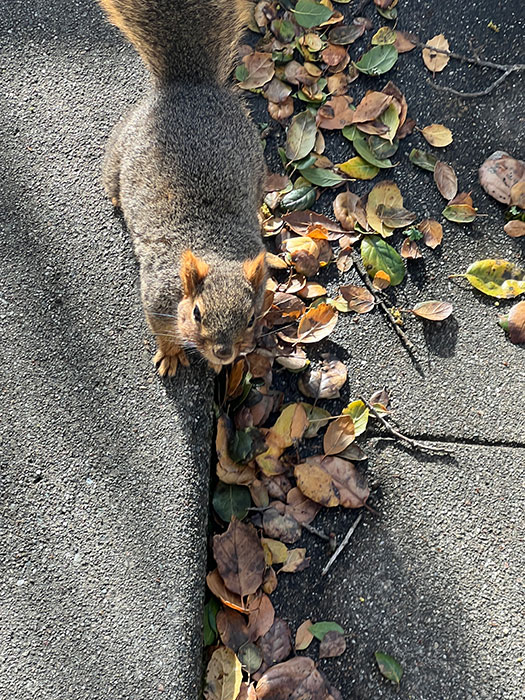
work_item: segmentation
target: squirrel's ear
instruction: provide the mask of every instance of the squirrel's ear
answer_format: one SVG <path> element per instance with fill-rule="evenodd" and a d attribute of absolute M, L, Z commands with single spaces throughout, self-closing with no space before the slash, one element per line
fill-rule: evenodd
<path fill-rule="evenodd" d="M 257 291 L 263 282 L 266 276 L 266 268 L 265 251 L 262 251 L 257 257 L 245 261 L 243 265 L 243 269 L 245 277 L 255 290 Z"/>
<path fill-rule="evenodd" d="M 209 265 L 204 261 L 196 256 L 188 249 L 181 255 L 180 276 L 182 281 L 183 289 L 185 296 L 194 297 L 197 289 L 209 272 Z"/>

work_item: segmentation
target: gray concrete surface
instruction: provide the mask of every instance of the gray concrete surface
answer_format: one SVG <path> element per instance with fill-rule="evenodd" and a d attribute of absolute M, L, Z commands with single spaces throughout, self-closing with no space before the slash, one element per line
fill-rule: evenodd
<path fill-rule="evenodd" d="M 103 147 L 111 126 L 143 88 L 145 77 L 137 59 L 104 22 L 95 2 L 59 2 L 2 2 L 0 9 L 0 179 L 2 378 L 0 586 L 0 697 L 15 700 L 141 700 L 164 697 L 186 700 L 199 697 L 203 579 L 205 569 L 211 386 L 210 378 L 199 368 L 164 386 L 155 376 L 138 294 L 137 269 L 126 234 L 102 192 L 99 173 Z"/>
<path fill-rule="evenodd" d="M 153 375 L 136 282 L 137 270 L 126 235 L 103 197 L 98 178 L 103 145 L 114 120 L 143 90 L 145 75 L 135 55 L 105 23 L 92 2 L 0 0 L 1 207 L 2 437 L 0 694 L 13 699 L 73 700 L 145 700 L 160 696 L 188 700 L 198 695 L 208 457 L 210 381 L 197 368 L 166 389 Z M 468 228 L 446 223 L 444 247 L 413 268 L 398 297 L 405 304 L 436 296 L 455 302 L 455 318 L 438 329 L 409 318 L 406 329 L 420 350 L 422 377 L 377 312 L 355 322 L 345 317 L 325 349 L 333 349 L 348 364 L 350 379 L 343 398 L 388 384 L 398 423 L 409 434 L 440 439 L 455 448 L 452 458 L 429 458 L 380 443 L 370 445 L 370 479 L 381 486 L 373 500 L 382 516 L 367 518 L 325 581 L 318 574 L 328 555 L 317 540 L 304 537 L 313 565 L 300 575 L 282 576 L 275 603 L 280 614 L 298 623 L 309 616 L 339 620 L 351 635 L 348 652 L 338 660 L 323 661 L 323 668 L 346 700 L 394 697 L 421 700 L 521 699 L 524 635 L 519 619 L 523 564 L 520 498 L 525 464 L 525 355 L 509 343 L 495 322 L 499 308 L 476 292 L 451 285 L 445 277 L 481 257 L 498 256 L 524 263 L 523 243 L 503 234 L 502 210 L 477 187 L 477 165 L 500 147 L 521 156 L 524 132 L 523 83 L 515 75 L 488 98 L 467 102 L 431 90 L 420 56 L 407 54 L 387 77 L 354 86 L 356 98 L 392 78 L 406 93 L 411 113 L 420 123 L 443 122 L 452 128 L 456 141 L 443 152 L 486 217 Z M 400 4 L 400 27 L 428 38 L 443 30 L 455 50 L 467 51 L 470 37 L 492 60 L 520 61 L 519 1 L 466 3 L 411 0 Z M 434 217 L 444 206 L 428 175 L 405 162 L 394 173 L 408 207 Z M 494 78 L 494 73 L 453 64 L 437 79 L 460 89 L 481 89 Z M 372 656 L 377 647 L 398 657 L 406 671 L 399 692 L 391 688 L 378 675 Z M 333 510 L 320 516 L 319 525 L 343 535 L 355 514 Z M 426 146 L 416 135 L 400 150 Z M 486 28 L 490 19 L 501 26 L 498 34 Z M 341 158 L 327 138 L 334 161 Z"/>
<path fill-rule="evenodd" d="M 383 86 L 390 77 L 406 94 L 410 113 L 421 126 L 442 122 L 452 129 L 455 141 L 440 153 L 457 171 L 461 189 L 470 191 L 482 216 L 471 226 L 457 226 L 439 216 L 445 204 L 428 174 L 407 162 L 411 147 L 433 150 L 416 133 L 400 147 L 399 167 L 385 175 L 398 183 L 408 208 L 444 223 L 443 248 L 424 252 L 424 261 L 408 263 L 407 281 L 392 294 L 392 301 L 406 307 L 429 298 L 454 302 L 454 316 L 442 324 L 425 324 L 408 317 L 404 328 L 418 349 L 420 367 L 416 367 L 378 311 L 356 320 L 344 315 L 326 345 L 315 351 L 331 350 L 346 362 L 350 375 L 340 402 L 326 403 L 333 413 L 355 395 L 388 386 L 392 395 L 393 419 L 408 436 L 440 440 L 453 454 L 448 458 L 432 457 L 381 442 L 366 442 L 369 481 L 378 487 L 371 502 L 381 515 L 366 514 L 349 547 L 325 579 L 319 574 L 329 557 L 323 542 L 307 534 L 299 542 L 313 559 L 311 567 L 297 576 L 281 576 L 276 595 L 278 613 L 297 624 L 310 617 L 314 620 L 332 619 L 341 623 L 349 635 L 348 651 L 340 658 L 320 662 L 327 675 L 346 700 L 368 700 L 385 697 L 419 700 L 519 700 L 524 688 L 523 572 L 525 568 L 523 509 L 525 461 L 525 349 L 511 345 L 497 324 L 497 316 L 515 302 L 487 298 L 462 282 L 454 285 L 446 276 L 463 271 L 474 260 L 497 256 L 524 265 L 524 240 L 512 240 L 503 232 L 503 207 L 486 195 L 478 184 L 477 168 L 494 150 L 503 149 L 523 159 L 525 138 L 525 106 L 523 76 L 515 75 L 489 97 L 467 100 L 437 92 L 425 83 L 428 74 L 418 53 L 403 55 L 388 76 L 360 83 L 350 90 L 358 102 L 366 90 Z M 483 57 L 502 63 L 524 62 L 519 2 L 465 3 L 413 0 L 399 4 L 399 27 L 427 39 L 443 31 L 453 50 L 468 54 L 470 40 L 474 47 L 484 46 Z M 499 74 L 453 62 L 435 81 L 465 91 L 483 90 Z M 405 672 L 399 691 L 381 678 L 372 655 L 379 649 L 399 659 Z M 321 514 L 314 524 L 342 538 L 356 514 L 341 510 Z M 347 159 L 353 150 L 328 137 L 328 152 L 335 163 Z M 330 271 L 323 279 L 334 292 L 340 282 L 359 282 L 353 271 L 336 281 Z M 370 189 L 370 183 L 352 183 L 351 190 L 362 194 Z M 501 27 L 498 34 L 487 28 L 490 19 Z M 330 211 L 329 197 L 323 199 L 326 214 Z"/>

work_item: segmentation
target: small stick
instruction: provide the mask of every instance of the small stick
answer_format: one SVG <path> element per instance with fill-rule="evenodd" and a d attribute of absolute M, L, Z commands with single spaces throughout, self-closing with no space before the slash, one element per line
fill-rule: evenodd
<path fill-rule="evenodd" d="M 341 553 L 348 543 L 350 539 L 363 517 L 363 513 L 360 513 L 355 520 L 352 525 L 349 529 L 340 545 L 339 545 L 334 553 L 331 557 L 326 565 L 323 569 L 321 573 L 322 576 L 325 576 L 335 561 Z"/>
<path fill-rule="evenodd" d="M 441 86 L 433 82 L 429 79 L 427 79 L 427 83 L 435 89 L 442 92 L 448 92 L 457 96 L 468 98 L 476 98 L 485 96 L 489 94 L 498 86 L 511 74 L 515 72 L 514 68 L 511 68 L 506 71 L 496 80 L 484 90 L 476 92 L 465 92 L 459 91 L 447 86 Z"/>
<path fill-rule="evenodd" d="M 425 444 L 404 435 L 392 427 L 375 409 L 365 398 L 360 396 L 360 400 L 366 405 L 369 410 L 380 422 L 391 435 L 406 443 L 413 448 L 423 451 L 436 452 L 443 454 L 449 454 L 450 452 L 443 448 Z"/>
<path fill-rule="evenodd" d="M 326 541 L 330 542 L 330 537 L 324 532 L 315 528 L 309 524 L 303 523 L 302 526 L 303 527 L 308 531 L 323 540 Z"/>
<path fill-rule="evenodd" d="M 363 267 L 361 261 L 356 252 L 352 250 L 352 258 L 357 271 L 365 285 L 374 297 L 375 300 L 400 338 L 407 349 L 412 355 L 416 356 L 417 352 L 416 348 L 403 330 L 399 325 L 386 305 L 378 296 L 377 291 L 372 284 L 366 271 Z"/>
<path fill-rule="evenodd" d="M 504 72 L 511 71 L 509 72 L 525 71 L 525 64 L 500 64 L 484 60 L 476 56 L 470 57 L 443 49 L 438 48 L 420 41 L 413 42 L 410 38 L 410 43 L 414 43 L 415 46 L 423 49 L 427 49 L 432 52 L 446 55 L 452 58 L 471 64 L 492 68 Z"/>

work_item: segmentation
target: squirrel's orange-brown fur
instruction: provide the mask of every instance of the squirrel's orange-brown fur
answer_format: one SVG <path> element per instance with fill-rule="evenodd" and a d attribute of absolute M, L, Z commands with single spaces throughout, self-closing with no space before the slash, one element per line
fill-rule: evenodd
<path fill-rule="evenodd" d="M 179 363 L 188 364 L 184 349 L 197 349 L 216 370 L 253 345 L 253 321 L 261 305 L 267 273 L 258 217 L 265 172 L 260 139 L 240 100 L 227 80 L 232 70 L 235 50 L 248 14 L 248 0 L 99 0 L 110 20 L 131 40 L 154 78 L 147 94 L 116 126 L 109 141 L 104 166 L 104 183 L 110 199 L 121 207 L 140 266 L 141 294 L 147 322 L 155 335 L 159 349 L 154 359 L 161 375 L 173 375 Z"/>

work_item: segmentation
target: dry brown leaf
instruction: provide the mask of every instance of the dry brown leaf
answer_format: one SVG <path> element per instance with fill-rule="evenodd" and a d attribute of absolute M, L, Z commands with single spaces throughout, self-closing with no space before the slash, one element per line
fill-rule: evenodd
<path fill-rule="evenodd" d="M 287 502 L 285 512 L 293 517 L 298 522 L 303 525 L 312 523 L 320 509 L 320 505 L 303 495 L 299 488 L 295 487 L 287 493 Z"/>
<path fill-rule="evenodd" d="M 292 90 L 291 87 L 274 76 L 271 80 L 263 89 L 263 94 L 266 99 L 272 103 L 281 104 L 285 102 L 291 94 Z"/>
<path fill-rule="evenodd" d="M 449 317 L 453 311 L 453 306 L 448 302 L 437 301 L 431 300 L 433 301 L 422 302 L 417 305 L 410 311 L 415 315 L 421 318 L 433 321 L 442 321 Z"/>
<path fill-rule="evenodd" d="M 425 219 L 418 224 L 417 228 L 423 235 L 423 242 L 429 247 L 433 249 L 435 248 L 441 243 L 443 235 L 443 228 L 441 224 L 434 220 Z"/>
<path fill-rule="evenodd" d="M 303 211 L 296 211 L 286 214 L 282 217 L 287 227 L 300 235 L 305 235 L 311 226 L 321 226 L 326 229 L 329 240 L 336 240 L 345 233 L 340 224 L 335 222 L 323 215 L 309 210 Z"/>
<path fill-rule="evenodd" d="M 313 635 L 310 631 L 310 627 L 313 625 L 312 620 L 308 619 L 298 627 L 296 634 L 295 641 L 295 651 L 301 651 L 307 649 L 310 644 L 313 640 Z"/>
<path fill-rule="evenodd" d="M 347 76 L 344 72 L 340 72 L 330 75 L 327 79 L 327 89 L 330 95 L 337 96 L 345 95 L 348 90 L 349 81 Z"/>
<path fill-rule="evenodd" d="M 382 270 L 378 270 L 374 276 L 373 281 L 372 279 L 373 286 L 377 289 L 381 290 L 385 289 L 390 286 L 391 280 L 390 275 L 386 272 Z"/>
<path fill-rule="evenodd" d="M 244 606 L 240 597 L 240 596 L 227 589 L 217 569 L 216 569 L 206 575 L 206 582 L 210 590 L 224 605 L 240 612 L 247 612 L 247 610 Z"/>
<path fill-rule="evenodd" d="M 241 599 L 257 590 L 262 583 L 265 566 L 264 553 L 255 528 L 250 524 L 246 524 L 236 520 L 232 520 L 225 534 L 213 536 L 213 552 L 219 573 L 228 589 L 241 596 Z"/>
<path fill-rule="evenodd" d="M 337 322 L 338 315 L 335 309 L 326 303 L 322 303 L 309 309 L 302 317 L 299 323 L 297 338 L 297 342 L 308 343 L 318 342 L 329 335 L 333 330 Z"/>
<path fill-rule="evenodd" d="M 321 285 L 317 283 L 312 282 L 308 282 L 298 293 L 299 296 L 305 299 L 313 299 L 325 295 L 327 292 L 326 288 Z"/>
<path fill-rule="evenodd" d="M 508 326 L 509 338 L 513 344 L 521 344 L 525 343 L 525 301 L 521 301 L 514 305 L 511 309 L 508 315 Z"/>
<path fill-rule="evenodd" d="M 318 109 L 316 121 L 318 127 L 329 130 L 335 130 L 340 129 L 352 123 L 354 111 L 351 107 L 352 98 L 345 95 L 340 95 L 332 98 Z"/>
<path fill-rule="evenodd" d="M 362 286 L 356 285 L 347 285 L 340 288 L 340 292 L 344 298 L 348 301 L 349 309 L 358 313 L 361 314 L 367 313 L 373 309 L 375 305 L 375 301 L 374 297 L 369 290 Z"/>
<path fill-rule="evenodd" d="M 273 62 L 271 53 L 259 52 L 255 52 L 243 57 L 243 63 L 248 71 L 248 78 L 239 83 L 239 87 L 248 90 L 261 87 L 271 80 L 275 72 L 275 67 Z"/>
<path fill-rule="evenodd" d="M 326 355 L 323 358 L 323 362 L 320 368 L 309 368 L 306 373 L 300 376 L 298 385 L 300 390 L 305 396 L 316 399 L 326 399 L 337 398 L 340 396 L 339 391 L 347 379 L 347 367 L 334 356 Z"/>
<path fill-rule="evenodd" d="M 336 218 L 344 229 L 353 231 L 356 221 L 364 230 L 368 230 L 368 227 L 365 210 L 359 197 L 355 194 L 349 191 L 339 193 L 333 202 L 334 213 Z"/>
<path fill-rule="evenodd" d="M 328 43 L 325 49 L 321 53 L 321 57 L 324 63 L 328 66 L 332 67 L 336 66 L 342 62 L 347 55 L 347 50 L 343 47 L 345 46 Z"/>
<path fill-rule="evenodd" d="M 295 466 L 295 473 L 298 487 L 306 496 L 319 503 L 331 507 L 339 504 L 348 508 L 357 508 L 363 506 L 367 499 L 370 492 L 365 479 L 355 468 L 353 464 L 339 457 L 318 455 L 307 458 L 303 464 Z"/>
<path fill-rule="evenodd" d="M 281 123 L 283 122 L 293 115 L 294 109 L 294 105 L 293 98 L 290 96 L 285 100 L 281 103 L 268 102 L 268 112 L 271 118 Z"/>
<path fill-rule="evenodd" d="M 425 48 L 422 52 L 422 57 L 426 67 L 433 72 L 441 72 L 446 66 L 449 63 L 450 57 L 445 54 L 435 52 L 431 49 Z M 449 51 L 449 43 L 443 34 L 439 34 L 428 41 L 426 45 L 443 50 Z"/>
<path fill-rule="evenodd" d="M 314 700 L 338 700 L 342 697 L 337 691 L 333 691 L 324 677 L 316 667 L 314 661 L 308 657 L 299 656 L 272 667 L 265 672 L 258 682 L 256 688 L 258 700 L 304 700 L 308 698 Z"/>
<path fill-rule="evenodd" d="M 292 652 L 292 641 L 290 629 L 287 623 L 280 618 L 275 618 L 274 623 L 265 635 L 260 638 L 258 645 L 263 655 L 264 662 L 269 666 L 271 666 L 285 660 Z"/>
<path fill-rule="evenodd" d="M 411 33 L 395 30 L 396 38 L 394 45 L 398 52 L 398 54 L 408 52 L 414 49 L 418 41 L 417 36 Z"/>
<path fill-rule="evenodd" d="M 353 419 L 349 414 L 338 418 L 330 423 L 326 431 L 323 442 L 323 447 L 325 454 L 330 455 L 336 454 L 341 452 L 350 444 L 355 440 L 355 431 Z"/>
<path fill-rule="evenodd" d="M 435 167 L 433 177 L 440 193 L 446 200 L 451 200 L 456 196 L 458 188 L 457 176 L 453 168 L 449 165 L 441 161 L 438 161 Z"/>
<path fill-rule="evenodd" d="M 339 496 L 331 477 L 325 470 L 316 464 L 308 463 L 303 463 L 295 466 L 295 475 L 298 487 L 302 493 L 311 499 L 320 504 L 327 507 L 334 507 L 339 505 Z"/>
<path fill-rule="evenodd" d="M 247 630 L 251 641 L 255 641 L 260 637 L 266 634 L 273 625 L 275 617 L 275 613 L 273 605 L 269 597 L 264 593 L 259 593 L 254 596 L 249 598 L 247 605 L 249 612 L 249 616 Z"/>
<path fill-rule="evenodd" d="M 517 207 L 521 209 L 525 209 L 525 179 L 524 179 L 512 186 L 510 193 L 510 204 Z"/>
<path fill-rule="evenodd" d="M 257 700 L 256 690 L 254 684 L 247 685 L 245 682 L 241 684 L 240 692 L 236 700 Z"/>
<path fill-rule="evenodd" d="M 300 538 L 302 530 L 301 526 L 290 514 L 285 512 L 284 504 L 279 504 L 275 502 L 263 512 L 263 529 L 265 534 L 269 537 L 278 539 L 287 544 L 293 544 Z M 278 508 L 282 505 L 282 509 Z"/>
<path fill-rule="evenodd" d="M 319 653 L 319 658 L 330 658 L 342 655 L 346 649 L 346 642 L 343 635 L 336 631 L 330 631 L 325 634 L 320 644 Z"/>
<path fill-rule="evenodd" d="M 487 193 L 498 201 L 505 204 L 510 204 L 511 200 L 511 189 L 519 182 L 525 179 L 525 162 L 515 159 L 507 153 L 502 151 L 496 151 L 481 165 L 478 172 L 480 184 Z"/>
<path fill-rule="evenodd" d="M 425 127 L 420 131 L 429 144 L 435 147 L 444 147 L 452 143 L 453 139 L 452 132 L 446 126 L 439 124 L 432 124 Z"/>
<path fill-rule="evenodd" d="M 504 225 L 504 230 L 510 237 L 517 238 L 525 236 L 525 222 L 518 220 L 511 220 Z"/>
<path fill-rule="evenodd" d="M 271 595 L 276 589 L 278 584 L 277 575 L 272 567 L 268 567 L 265 573 L 262 589 L 267 595 Z"/>
<path fill-rule="evenodd" d="M 393 96 L 383 92 L 369 91 L 357 106 L 353 116 L 352 123 L 370 122 L 378 118 L 386 109 L 393 100 Z"/>
<path fill-rule="evenodd" d="M 408 259 L 417 259 L 423 257 L 416 242 L 407 237 L 404 240 L 401 247 L 400 254 L 403 258 Z"/>
<path fill-rule="evenodd" d="M 309 566 L 311 559 L 306 557 L 306 548 L 298 548 L 289 551 L 288 556 L 284 564 L 281 568 L 278 573 L 295 573 L 303 570 Z"/>
<path fill-rule="evenodd" d="M 223 608 L 217 613 L 216 620 L 217 630 L 220 638 L 223 644 L 231 649 L 236 653 L 241 646 L 251 639 L 244 617 L 240 613 L 229 608 Z"/>

